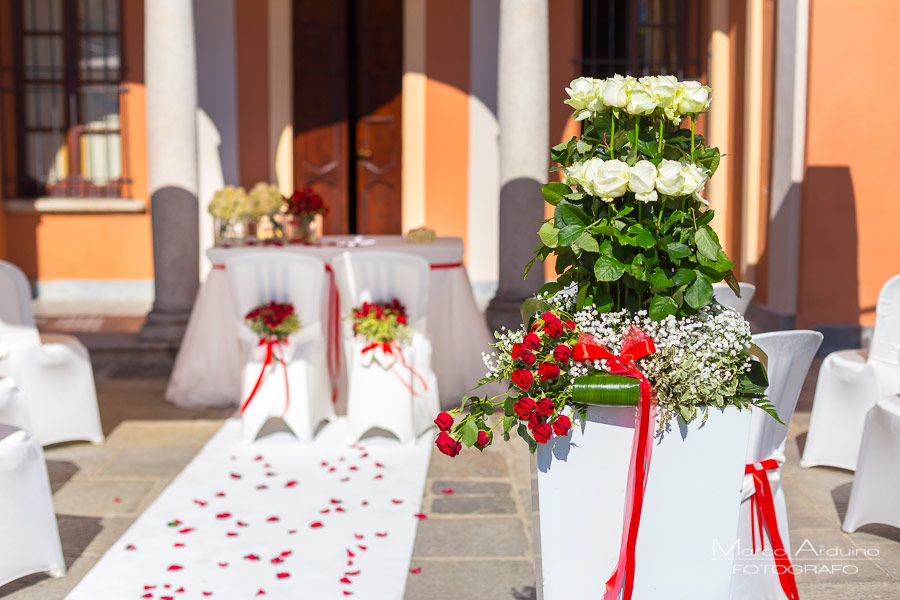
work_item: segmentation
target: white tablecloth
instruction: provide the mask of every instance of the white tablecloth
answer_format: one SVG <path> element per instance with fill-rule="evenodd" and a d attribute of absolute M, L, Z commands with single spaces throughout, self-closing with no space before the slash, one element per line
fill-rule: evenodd
<path fill-rule="evenodd" d="M 225 271 L 213 268 L 200 289 L 176 360 L 165 398 L 175 404 L 188 407 L 239 405 L 241 360 L 237 329 L 238 323 L 232 303 Z M 442 406 L 458 405 L 461 397 L 470 391 L 486 371 L 481 356 L 493 341 L 483 317 L 476 305 L 465 269 L 461 267 L 432 269 L 427 327 L 434 348 L 432 367 L 437 376 Z M 338 246 L 339 241 L 351 239 L 345 236 L 326 236 L 322 246 L 289 245 L 281 247 L 212 248 L 206 253 L 214 265 L 222 265 L 229 256 L 244 252 L 299 252 L 317 257 L 328 263 L 342 251 L 363 252 L 371 249 L 407 252 L 423 257 L 433 265 L 447 265 L 462 261 L 463 245 L 460 238 L 443 237 L 430 244 L 407 243 L 401 236 L 366 236 L 375 244 L 350 248 Z"/>

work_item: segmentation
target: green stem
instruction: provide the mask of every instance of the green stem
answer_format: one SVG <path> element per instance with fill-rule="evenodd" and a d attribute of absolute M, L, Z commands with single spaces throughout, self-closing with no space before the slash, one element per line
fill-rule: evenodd
<path fill-rule="evenodd" d="M 661 114 L 660 118 L 659 129 L 658 150 L 658 154 L 661 154 L 663 145 L 664 133 L 664 118 Z"/>
<path fill-rule="evenodd" d="M 657 229 L 661 229 L 661 222 L 663 217 L 664 211 L 664 201 L 660 199 L 659 206 L 659 213 L 657 221 Z"/>
<path fill-rule="evenodd" d="M 639 135 L 639 125 L 640 117 L 636 115 L 635 120 L 635 125 L 634 129 L 635 137 L 634 148 L 636 153 L 638 152 L 637 145 L 638 145 Z"/>
<path fill-rule="evenodd" d="M 693 116 L 691 116 L 691 128 L 690 126 L 691 134 L 691 162 L 693 163 L 694 159 L 695 143 L 695 121 Z"/>
<path fill-rule="evenodd" d="M 642 220 L 642 207 L 643 203 L 641 202 L 639 203 L 638 204 L 638 222 L 640 223 Z"/>
<path fill-rule="evenodd" d="M 615 158 L 615 130 L 616 120 L 615 115 L 612 115 L 611 122 L 611 129 L 610 152 L 610 158 L 613 159 Z"/>

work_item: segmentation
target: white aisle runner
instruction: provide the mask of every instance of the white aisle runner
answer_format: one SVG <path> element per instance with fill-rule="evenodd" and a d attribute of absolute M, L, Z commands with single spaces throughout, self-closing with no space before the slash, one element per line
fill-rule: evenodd
<path fill-rule="evenodd" d="M 344 440 L 344 420 L 326 426 L 312 444 L 299 443 L 285 431 L 272 434 L 251 445 L 240 445 L 240 420 L 230 419 L 72 591 L 67 600 L 116 600 L 265 599 L 320 600 L 353 596 L 362 600 L 402 600 L 407 579 L 431 449 L 431 434 L 426 434 L 413 446 L 402 446 L 394 439 L 370 438 L 351 448 Z"/>

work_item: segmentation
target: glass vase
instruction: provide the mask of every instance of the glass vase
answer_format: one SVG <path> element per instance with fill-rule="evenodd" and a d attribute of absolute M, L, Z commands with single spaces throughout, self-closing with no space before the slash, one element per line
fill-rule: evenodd
<path fill-rule="evenodd" d="M 213 217 L 215 246 L 237 246 L 242 244 L 244 237 L 245 225 L 244 221 L 217 218 L 219 217 Z"/>
<path fill-rule="evenodd" d="M 287 235 L 289 242 L 295 244 L 316 245 L 320 243 L 321 237 L 321 229 L 320 220 L 309 216 L 286 215 Z"/>

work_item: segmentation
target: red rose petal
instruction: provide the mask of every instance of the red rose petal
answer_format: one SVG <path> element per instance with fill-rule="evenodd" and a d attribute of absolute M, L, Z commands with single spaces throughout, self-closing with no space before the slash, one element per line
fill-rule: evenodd
<path fill-rule="evenodd" d="M 280 555 L 282 557 L 286 557 L 291 555 L 293 551 L 289 550 L 285 550 L 287 551 L 282 551 Z"/>
<path fill-rule="evenodd" d="M 310 525 L 311 528 L 319 528 L 323 527 L 323 523 L 319 522 L 315 522 Z"/>
<path fill-rule="evenodd" d="M 335 510 L 335 512 L 340 512 L 342 513 L 347 511 L 341 507 L 337 507 Z"/>
<path fill-rule="evenodd" d="M 259 589 L 256 595 L 256 596 L 265 595 L 266 593 L 263 589 Z"/>
<path fill-rule="evenodd" d="M 231 473 L 230 476 L 233 479 L 241 479 L 242 477 L 242 475 L 235 473 Z"/>
<path fill-rule="evenodd" d="M 276 474 L 277 473 L 269 471 L 271 472 L 266 472 L 265 476 L 268 477 L 272 477 L 276 475 Z"/>
<path fill-rule="evenodd" d="M 385 537 L 389 534 L 386 532 L 382 532 L 384 533 L 376 533 L 375 535 L 378 537 Z"/>
<path fill-rule="evenodd" d="M 249 554 L 242 557 L 246 560 L 257 561 L 259 560 L 259 556 L 254 554 Z"/>
<path fill-rule="evenodd" d="M 346 584 L 351 584 L 352 582 L 349 578 L 345 577 L 344 577 L 340 579 L 340 582 Z"/>
<path fill-rule="evenodd" d="M 353 594 L 353 592 L 348 591 L 344 590 L 343 592 L 344 596 L 354 595 Z"/>
<path fill-rule="evenodd" d="M 263 460 L 263 456 L 261 455 L 259 455 L 255 457 L 254 460 L 258 462 Z"/>
<path fill-rule="evenodd" d="M 266 484 L 262 484 L 257 486 L 256 487 L 257 490 L 261 490 L 268 489 L 268 487 Z"/>
<path fill-rule="evenodd" d="M 414 515 L 415 518 L 422 519 L 426 519 L 427 517 L 427 515 L 423 513 L 418 513 Z"/>
<path fill-rule="evenodd" d="M 194 503 L 201 507 L 205 507 L 207 504 L 207 502 L 206 501 L 196 500 L 197 499 L 193 500 Z"/>
<path fill-rule="evenodd" d="M 184 593 L 185 591 L 184 587 L 180 587 L 180 588 L 176 590 L 176 593 Z"/>
<path fill-rule="evenodd" d="M 269 463 L 267 463 L 262 466 L 265 466 L 263 467 L 267 469 L 271 468 L 271 464 Z"/>
<path fill-rule="evenodd" d="M 172 596 L 162 596 L 161 595 L 160 600 L 174 600 L 174 597 Z"/>
<path fill-rule="evenodd" d="M 340 457 L 339 460 L 339 462 L 343 462 L 345 461 L 345 457 Z"/>
<path fill-rule="evenodd" d="M 374 477 L 374 479 L 379 480 L 377 479 L 382 479 L 383 477 L 383 475 L 379 474 Z"/>
<path fill-rule="evenodd" d="M 113 500 L 113 502 L 117 503 L 121 503 L 121 499 L 119 497 L 115 497 Z"/>
<path fill-rule="evenodd" d="M 349 576 L 354 576 L 359 575 L 361 571 L 359 570 L 352 572 L 345 572 L 344 575 Z"/>
<path fill-rule="evenodd" d="M 170 571 L 176 571 L 181 570 L 184 568 L 182 566 L 175 564 L 173 564 L 169 566 L 167 570 Z"/>
<path fill-rule="evenodd" d="M 351 471 L 358 471 L 358 467 L 354 466 L 350 466 L 349 469 Z"/>
<path fill-rule="evenodd" d="M 299 483 L 295 480 L 289 480 L 285 485 L 285 487 L 293 487 Z"/>
<path fill-rule="evenodd" d="M 280 557 L 275 557 L 270 560 L 271 565 L 272 564 L 279 564 L 285 561 L 284 560 L 284 559 Z"/>
<path fill-rule="evenodd" d="M 399 499 L 392 499 L 392 503 L 397 504 L 402 504 L 403 502 L 403 500 Z"/>
<path fill-rule="evenodd" d="M 238 536 L 238 533 L 234 532 L 229 532 L 225 535 L 227 535 L 227 537 L 234 537 Z"/>
<path fill-rule="evenodd" d="M 322 461 L 321 464 L 322 467 L 324 467 L 328 466 L 328 462 L 326 461 Z"/>
<path fill-rule="evenodd" d="M 329 470 L 329 472 L 333 472 L 336 471 L 336 467 L 330 467 Z"/>
<path fill-rule="evenodd" d="M 280 572 L 282 573 L 277 573 L 276 576 L 279 579 L 287 578 L 291 576 L 290 575 L 288 572 Z"/>
<path fill-rule="evenodd" d="M 367 547 L 363 545 L 358 545 L 358 548 L 363 551 L 366 551 L 367 549 Z"/>
<path fill-rule="evenodd" d="M 296 529 L 292 529 L 288 531 L 288 534 L 296 534 L 297 530 Z"/>
<path fill-rule="evenodd" d="M 130 544 L 126 546 L 125 550 L 127 550 L 131 551 L 136 550 L 136 546 Z M 150 588 L 146 588 L 144 589 L 148 589 Z"/>
<path fill-rule="evenodd" d="M 212 592 L 209 592 L 205 591 L 201 593 L 204 595 L 202 596 L 211 596 L 212 594 Z"/>
<path fill-rule="evenodd" d="M 341 482 L 346 482 L 350 480 L 350 477 L 344 477 L 339 480 Z"/>
<path fill-rule="evenodd" d="M 385 466 L 385 465 L 379 462 L 375 462 L 375 466 L 378 468 L 384 468 Z"/>
<path fill-rule="evenodd" d="M 354 537 L 359 540 L 363 539 L 364 537 L 364 535 L 362 535 L 354 533 Z"/>
<path fill-rule="evenodd" d="M 454 491 L 453 488 L 448 488 L 441 491 L 444 494 L 453 494 Z"/>
<path fill-rule="evenodd" d="M 231 513 L 227 512 L 223 512 L 216 515 L 218 519 L 223 519 L 231 517 Z"/>
<path fill-rule="evenodd" d="M 142 598 L 152 598 L 153 596 L 153 594 L 148 592 L 149 593 L 147 593 L 140 597 Z"/>
<path fill-rule="evenodd" d="M 174 547 L 184 547 L 184 544 L 182 543 L 176 543 L 175 542 Z"/>
<path fill-rule="evenodd" d="M 145 585 L 143 586 L 144 590 L 146 590 L 154 589 L 158 586 L 154 585 Z"/>
<path fill-rule="evenodd" d="M 191 527 L 180 529 L 178 533 L 183 534 L 189 533 L 196 530 L 194 529 L 196 528 Z"/>
<path fill-rule="evenodd" d="M 227 567 L 229 563 L 227 562 L 219 562 L 218 565 L 220 567 Z"/>
<path fill-rule="evenodd" d="M 410 569 L 410 573 L 415 574 L 417 574 L 421 572 L 421 567 L 415 567 L 417 568 L 412 568 Z"/>
<path fill-rule="evenodd" d="M 225 497 L 225 493 L 223 492 L 219 492 L 214 496 L 217 497 Z"/>
<path fill-rule="evenodd" d="M 352 558 L 356 556 L 355 555 L 349 548 L 346 550 L 348 557 Z"/>
<path fill-rule="evenodd" d="M 365 500 L 361 503 L 363 507 L 364 506 L 367 506 L 369 504 L 367 500 L 366 502 Z"/>
<path fill-rule="evenodd" d="M 237 526 L 242 527 L 246 527 L 249 525 L 245 522 L 241 521 L 237 521 L 236 524 Z"/>
<path fill-rule="evenodd" d="M 329 513 L 331 509 L 322 509 L 324 510 L 319 510 L 320 514 L 325 514 Z"/>
<path fill-rule="evenodd" d="M 353 566 L 353 564 L 354 564 L 352 560 L 348 560 L 347 563 L 348 568 L 349 566 Z"/>
<path fill-rule="evenodd" d="M 332 498 L 330 501 L 331 504 L 339 504 L 343 502 L 341 500 Z"/>
<path fill-rule="evenodd" d="M 279 517 L 275 516 L 272 516 L 267 519 L 267 522 L 277 522 L 280 520 Z"/>

